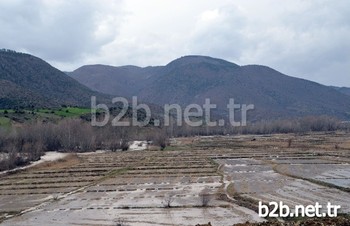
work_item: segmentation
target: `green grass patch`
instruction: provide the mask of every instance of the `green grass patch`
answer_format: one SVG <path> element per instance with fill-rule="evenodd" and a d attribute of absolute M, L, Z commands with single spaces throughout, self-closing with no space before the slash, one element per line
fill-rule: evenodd
<path fill-rule="evenodd" d="M 57 110 L 53 111 L 55 115 L 57 115 L 63 117 L 77 117 L 85 114 L 89 114 L 91 111 L 91 109 L 87 108 L 69 107 L 65 108 L 64 108 Z"/>
<path fill-rule="evenodd" d="M 8 109 L 0 109 L 0 127 L 11 127 L 12 122 L 24 123 L 25 122 L 34 120 L 57 121 L 63 118 L 70 118 L 79 117 L 90 114 L 91 110 L 88 108 L 72 107 L 63 107 L 65 108 L 47 109 L 49 108 L 33 109 L 22 109 L 18 110 Z"/>
<path fill-rule="evenodd" d="M 4 112 L 10 113 L 14 113 L 15 111 L 11 109 L 0 109 L 0 113 L 6 113 Z"/>
<path fill-rule="evenodd" d="M 54 109 L 40 109 L 33 111 L 41 115 L 46 116 L 55 115 L 53 116 L 68 117 L 78 117 L 82 115 L 89 114 L 91 111 L 92 110 L 88 108 L 70 107 L 64 107 L 66 108 Z"/>
<path fill-rule="evenodd" d="M 0 117 L 0 127 L 6 127 L 6 128 L 11 126 L 11 120 L 9 118 L 5 117 Z"/>

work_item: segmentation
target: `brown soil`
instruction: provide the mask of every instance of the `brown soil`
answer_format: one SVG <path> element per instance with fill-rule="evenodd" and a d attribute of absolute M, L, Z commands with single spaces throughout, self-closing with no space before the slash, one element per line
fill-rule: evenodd
<path fill-rule="evenodd" d="M 335 218 L 323 218 L 309 219 L 301 221 L 293 222 L 273 222 L 253 223 L 246 222 L 246 223 L 235 224 L 234 226 L 350 226 L 350 219 L 346 217 L 339 217 Z"/>

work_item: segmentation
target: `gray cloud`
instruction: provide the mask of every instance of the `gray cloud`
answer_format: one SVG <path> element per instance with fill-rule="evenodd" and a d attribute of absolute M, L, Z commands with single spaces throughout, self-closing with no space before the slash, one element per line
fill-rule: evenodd
<path fill-rule="evenodd" d="M 105 44 L 111 41 L 115 38 L 120 21 L 117 17 L 109 21 L 104 17 L 104 13 L 109 12 L 114 13 L 114 16 L 121 14 L 115 6 L 110 8 L 106 1 L 42 1 L 34 0 L 29 2 L 24 0 L 15 1 L 2 1 L 0 4 L 2 11 L 0 19 L 1 32 L 0 45 L 4 47 L 29 52 L 38 55 L 46 60 L 52 61 L 65 62 L 76 61 L 82 58 L 86 54 L 93 53 L 101 48 Z M 108 30 L 103 31 L 103 26 L 109 26 Z"/>
<path fill-rule="evenodd" d="M 195 50 L 200 50 L 205 54 L 209 53 L 226 58 L 241 64 L 265 64 L 280 70 L 287 74 L 320 82 L 325 84 L 342 85 L 350 86 L 350 81 L 348 77 L 350 62 L 350 43 L 345 40 L 350 40 L 350 29 L 348 21 L 350 21 L 350 4 L 345 1 L 296 1 L 280 4 L 276 1 L 264 1 L 265 5 L 258 5 L 259 11 L 253 5 L 246 5 L 242 8 L 242 3 L 237 3 L 236 8 L 224 6 L 219 10 L 221 19 L 207 27 L 205 31 L 198 34 L 202 41 L 194 40 Z"/>
<path fill-rule="evenodd" d="M 327 0 L 285 0 L 282 5 L 279 0 L 248 1 L 242 0 L 233 1 L 227 0 L 202 0 L 200 5 L 197 1 L 168 1 L 156 0 L 100 1 L 96 0 L 84 1 L 64 1 L 32 0 L 29 5 L 26 1 L 1 0 L 0 5 L 2 11 L 0 18 L 0 47 L 29 52 L 46 60 L 63 70 L 72 70 L 84 64 L 102 63 L 115 65 L 132 64 L 143 66 L 165 64 L 177 57 L 190 54 L 202 54 L 226 59 L 239 64 L 265 64 L 290 75 L 312 80 L 326 84 L 350 86 L 349 72 L 350 60 L 350 2 L 346 0 L 331 1 Z"/>
<path fill-rule="evenodd" d="M 277 23 L 274 30 L 267 34 L 269 49 L 277 49 L 279 52 L 278 57 L 267 57 L 270 55 L 265 53 L 265 60 L 261 60 L 294 76 L 298 76 L 327 84 L 342 85 L 350 85 L 350 81 L 348 78 L 349 69 L 346 69 L 346 65 L 350 65 L 350 43 L 347 41 L 350 37 L 350 13 L 349 2 L 345 1 L 307 1 L 299 3 L 299 8 L 289 11 L 285 11 L 280 23 Z"/>
<path fill-rule="evenodd" d="M 246 21 L 242 14 L 237 8 L 236 6 L 229 5 L 218 9 L 205 11 L 200 16 L 196 24 L 192 37 L 190 47 L 193 52 L 205 55 L 212 55 L 227 58 L 238 59 L 243 52 L 246 45 L 245 40 L 245 36 L 242 30 L 247 26 Z"/>

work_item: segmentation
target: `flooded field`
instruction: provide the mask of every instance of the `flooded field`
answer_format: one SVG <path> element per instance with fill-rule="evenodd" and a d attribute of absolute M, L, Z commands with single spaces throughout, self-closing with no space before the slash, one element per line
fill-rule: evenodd
<path fill-rule="evenodd" d="M 253 222 L 263 221 L 256 212 L 257 202 L 281 201 L 290 206 L 301 204 L 306 205 L 318 202 L 322 204 L 329 202 L 341 206 L 341 213 L 350 213 L 350 135 L 343 133 L 323 134 L 325 133 L 297 135 L 249 136 L 231 136 L 180 138 L 173 139 L 170 147 L 163 151 L 155 150 L 137 150 L 130 152 L 101 152 L 82 154 L 71 154 L 54 162 L 46 162 L 22 171 L 1 176 L 0 187 L 0 218 L 3 225 L 146 225 L 193 225 L 211 222 L 213 226 L 226 226 L 248 221 Z"/>

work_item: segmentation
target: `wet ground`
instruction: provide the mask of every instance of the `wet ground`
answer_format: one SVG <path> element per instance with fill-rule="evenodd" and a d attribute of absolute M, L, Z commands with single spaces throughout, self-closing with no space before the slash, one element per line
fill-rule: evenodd
<path fill-rule="evenodd" d="M 210 222 L 216 226 L 232 225 L 238 223 L 263 221 L 254 210 L 257 202 L 282 201 L 287 205 L 323 203 L 329 202 L 342 206 L 341 213 L 350 213 L 350 195 L 348 190 L 350 183 L 350 163 L 349 134 L 338 134 L 306 134 L 302 136 L 292 135 L 257 136 L 235 136 L 180 138 L 172 140 L 172 146 L 164 151 L 105 152 L 70 155 L 53 163 L 39 165 L 23 171 L 1 177 L 0 186 L 0 217 L 3 225 L 115 225 L 119 223 L 123 225 L 193 225 Z M 209 201 L 205 204 L 202 197 L 208 197 Z M 292 146 L 288 145 L 290 139 L 293 139 Z"/>

